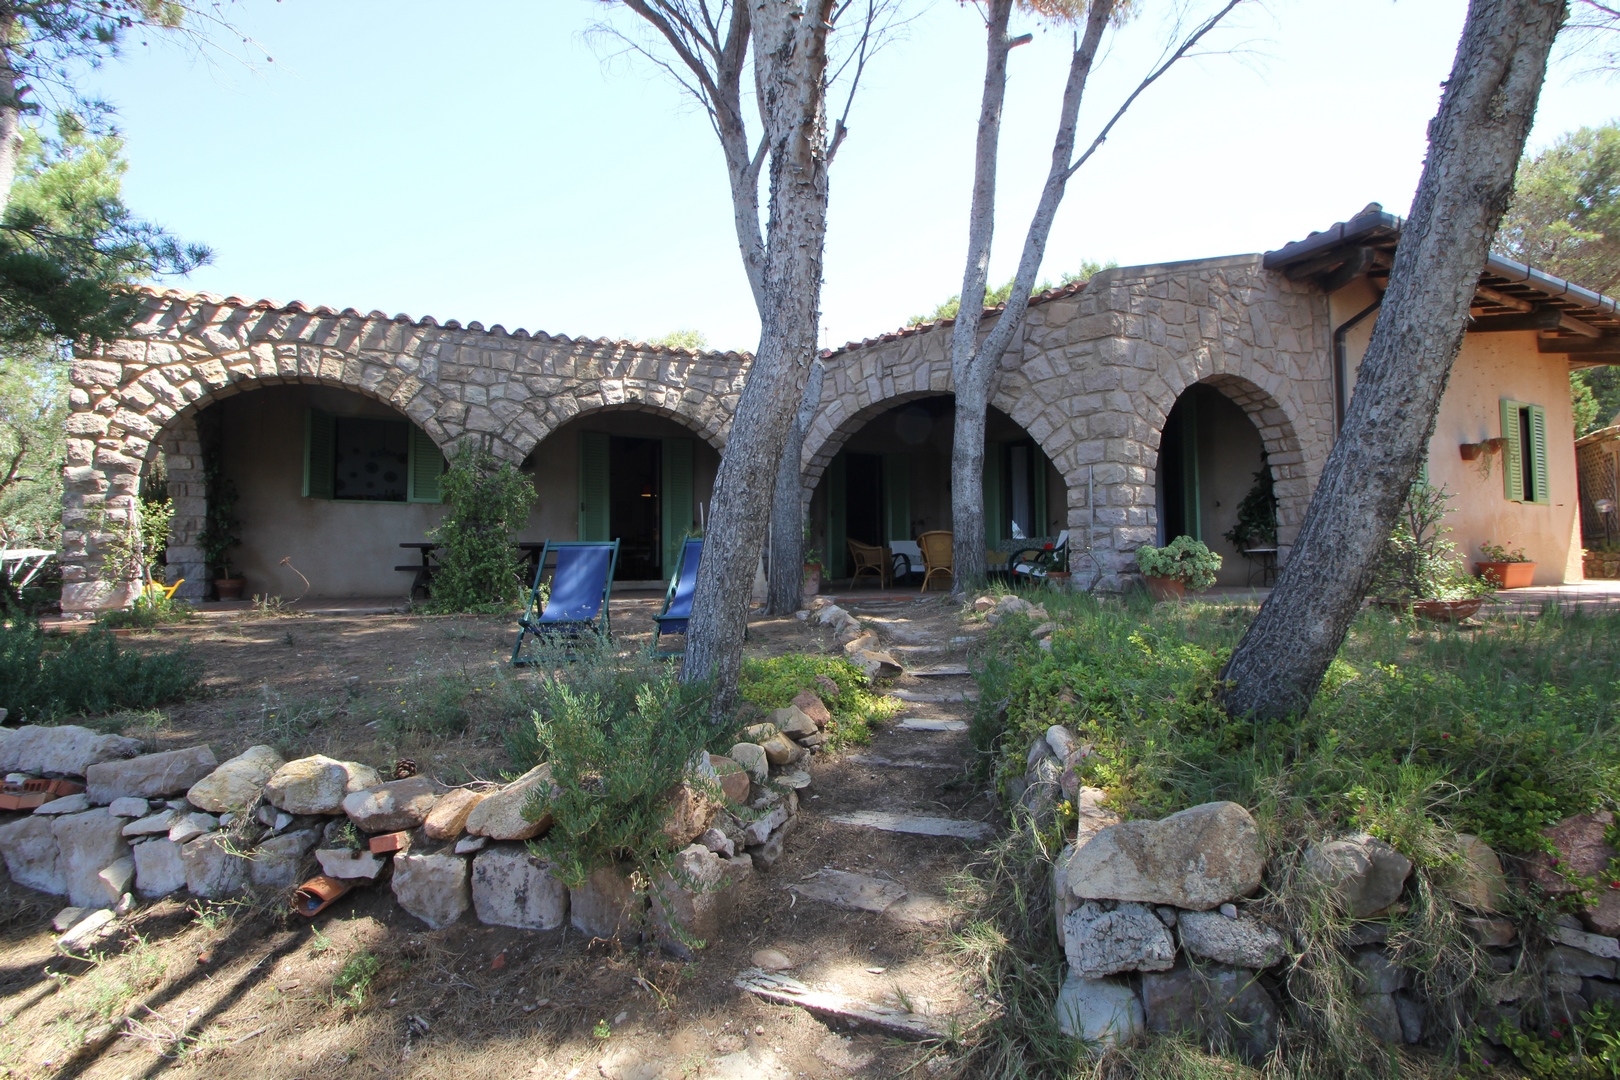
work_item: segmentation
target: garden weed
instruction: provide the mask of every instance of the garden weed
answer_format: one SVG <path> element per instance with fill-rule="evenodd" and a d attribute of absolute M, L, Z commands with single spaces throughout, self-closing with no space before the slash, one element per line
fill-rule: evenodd
<path fill-rule="evenodd" d="M 341 1004 L 350 1009 L 358 1009 L 363 1005 L 370 990 L 373 981 L 381 971 L 381 960 L 369 950 L 363 950 L 348 957 L 333 980 L 331 991 L 334 1004 Z"/>

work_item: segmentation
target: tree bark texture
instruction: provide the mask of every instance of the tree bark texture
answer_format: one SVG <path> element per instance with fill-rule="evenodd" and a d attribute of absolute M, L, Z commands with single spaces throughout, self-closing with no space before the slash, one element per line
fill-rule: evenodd
<path fill-rule="evenodd" d="M 1409 218 L 1404 227 L 1382 306 L 1338 440 L 1330 454 L 1292 551 L 1275 588 L 1226 665 L 1224 704 L 1230 715 L 1280 718 L 1306 710 L 1357 612 L 1408 489 L 1419 471 L 1451 368 L 1463 340 L 1471 301 L 1492 239 L 1510 200 L 1515 173 L 1533 119 L 1552 42 L 1567 13 L 1564 0 L 1473 0 L 1438 113 L 1430 125 L 1428 154 Z"/>
<path fill-rule="evenodd" d="M 756 80 L 769 150 L 770 218 L 767 231 L 761 339 L 743 389 L 717 477 L 681 677 L 685 681 L 714 680 L 714 716 L 724 716 L 735 696 L 754 568 L 762 550 L 779 462 L 816 348 L 828 194 L 825 121 L 826 39 L 834 0 L 814 0 L 807 11 L 789 0 L 755 0 L 752 21 Z"/>
<path fill-rule="evenodd" d="M 18 74 L 9 48 L 0 45 L 0 213 L 6 208 L 15 179 L 18 156 L 22 105 Z M 0 13 L 0 42 L 9 43 L 14 33 L 15 16 Z"/>
<path fill-rule="evenodd" d="M 804 439 L 819 403 L 824 380 L 824 367 L 818 358 L 812 364 L 798 411 L 781 453 L 773 496 L 769 553 L 767 614 L 778 616 L 792 614 L 802 606 L 804 547 L 804 526 L 806 507 L 801 460 Z"/>
<path fill-rule="evenodd" d="M 1058 205 L 1070 175 L 1078 112 L 1089 73 L 1115 6 L 1114 0 L 1095 0 L 1088 13 L 1084 35 L 1071 60 L 1049 174 L 1028 230 L 1011 297 L 989 333 L 979 340 L 993 231 L 999 135 L 1011 41 L 1006 36 L 1012 0 L 992 0 L 987 28 L 987 59 L 975 154 L 975 175 L 969 229 L 969 244 L 959 310 L 951 341 L 952 373 L 956 396 L 952 458 L 953 591 L 960 595 L 980 585 L 986 577 L 986 531 L 983 496 L 984 432 L 987 406 L 1002 355 L 1020 329 Z"/>

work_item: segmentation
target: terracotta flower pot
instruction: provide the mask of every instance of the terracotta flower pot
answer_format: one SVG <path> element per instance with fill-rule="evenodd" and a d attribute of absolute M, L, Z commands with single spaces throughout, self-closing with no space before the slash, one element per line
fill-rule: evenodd
<path fill-rule="evenodd" d="M 1402 611 L 1409 609 L 1418 617 L 1432 621 L 1459 622 L 1477 613 L 1484 603 L 1484 598 L 1469 598 L 1456 600 L 1414 600 L 1410 601 L 1383 599 L 1375 601 L 1378 606 L 1389 610 Z"/>
<path fill-rule="evenodd" d="M 1476 572 L 1481 578 L 1491 580 L 1501 589 L 1512 589 L 1530 587 L 1533 582 L 1533 575 L 1537 564 L 1533 562 L 1495 562 L 1481 561 L 1476 564 Z"/>
<path fill-rule="evenodd" d="M 246 585 L 245 578 L 239 577 L 232 578 L 216 578 L 214 583 L 218 600 L 242 600 Z"/>
<path fill-rule="evenodd" d="M 1185 599 L 1186 589 L 1186 583 L 1180 578 L 1161 577 L 1144 575 L 1144 581 L 1149 593 L 1156 602 L 1179 601 Z"/>
<path fill-rule="evenodd" d="M 822 576 L 822 566 L 818 563 L 805 563 L 803 571 L 802 597 L 806 603 L 819 594 Z"/>

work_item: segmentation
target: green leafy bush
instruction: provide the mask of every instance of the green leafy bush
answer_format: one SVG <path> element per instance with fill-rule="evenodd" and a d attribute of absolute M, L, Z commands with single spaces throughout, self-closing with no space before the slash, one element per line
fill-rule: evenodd
<path fill-rule="evenodd" d="M 1490 542 L 1480 543 L 1480 551 L 1483 560 L 1488 562 L 1509 563 L 1521 563 L 1530 561 L 1522 548 L 1509 548 L 1505 545 L 1500 545 Z"/>
<path fill-rule="evenodd" d="M 1205 590 L 1215 583 L 1215 573 L 1222 566 L 1222 558 L 1201 542 L 1186 536 L 1178 536 L 1163 548 L 1157 548 L 1147 545 L 1137 548 L 1136 559 L 1139 568 L 1145 576 L 1178 579 L 1186 583 L 1187 588 L 1196 592 Z"/>
<path fill-rule="evenodd" d="M 440 481 L 442 495 L 449 509 L 442 523 L 429 535 L 439 546 L 435 552 L 438 565 L 432 584 L 432 595 L 425 609 L 437 613 L 459 612 L 504 613 L 518 604 L 523 592 L 522 557 L 514 544 L 514 535 L 525 523 L 536 493 L 530 480 L 509 462 L 499 461 L 485 449 L 465 443 L 455 454 Z"/>
<path fill-rule="evenodd" d="M 625 859 L 648 871 L 668 854 L 674 844 L 662 829 L 668 811 L 667 794 L 684 779 L 689 761 L 718 733 L 707 721 L 709 694 L 707 686 L 680 683 L 670 667 L 652 676 L 637 667 L 597 664 L 598 671 L 576 682 L 563 674 L 545 677 L 538 688 L 539 706 L 532 715 L 525 741 L 536 759 L 550 763 L 555 791 L 539 790 L 524 811 L 532 820 L 550 812 L 556 823 L 532 848 L 555 862 L 564 881 L 577 886 L 594 869 Z"/>
<path fill-rule="evenodd" d="M 76 716 L 98 715 L 119 710 L 141 710 L 183 699 L 195 691 L 201 673 L 185 649 L 145 653 L 121 650 L 114 635 L 99 627 L 70 635 L 47 635 L 33 622 L 19 622 L 0 627 L 0 698 L 11 711 L 12 717 L 29 722 L 49 722 Z"/>
<path fill-rule="evenodd" d="M 1494 591 L 1491 583 L 1466 573 L 1456 545 L 1445 537 L 1453 530 L 1443 523 L 1453 496 L 1442 487 L 1437 488 L 1420 479 L 1410 489 L 1395 527 L 1386 545 L 1375 573 L 1371 594 L 1385 601 L 1438 600 L 1460 600 L 1488 595 Z"/>
<path fill-rule="evenodd" d="M 802 691 L 809 690 L 821 698 L 836 724 L 828 730 L 831 743 L 863 742 L 870 738 L 870 722 L 892 715 L 902 707 L 897 699 L 871 693 L 864 673 L 844 657 L 795 653 L 767 659 L 745 659 L 739 681 L 739 696 L 765 710 L 787 707 Z M 837 687 L 837 694 L 831 693 L 821 679 L 829 680 Z"/>

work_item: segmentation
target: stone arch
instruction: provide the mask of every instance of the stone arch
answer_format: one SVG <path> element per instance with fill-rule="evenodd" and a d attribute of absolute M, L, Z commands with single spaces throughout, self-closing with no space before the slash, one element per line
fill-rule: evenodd
<path fill-rule="evenodd" d="M 1165 381 L 1170 392 L 1162 398 L 1146 396 L 1152 433 L 1148 446 L 1153 473 L 1149 487 L 1157 485 L 1158 453 L 1164 426 L 1173 405 L 1194 385 L 1210 386 L 1242 410 L 1258 432 L 1271 474 L 1278 506 L 1279 549 L 1286 549 L 1296 536 L 1310 499 L 1311 485 L 1305 470 L 1305 456 L 1301 440 L 1288 410 L 1265 383 L 1271 383 L 1287 397 L 1280 379 L 1268 372 L 1252 372 L 1256 379 L 1229 372 L 1214 372 L 1198 378 L 1177 378 L 1180 368 L 1168 372 Z"/>
<path fill-rule="evenodd" d="M 689 410 L 683 410 L 649 399 L 658 396 L 635 393 L 622 400 L 590 404 L 568 414 L 566 418 L 551 426 L 528 446 L 523 460 L 527 460 L 544 442 L 567 424 L 603 412 L 642 412 L 671 421 L 692 432 L 718 453 L 724 453 L 726 432 L 715 428 L 704 417 Z"/>
<path fill-rule="evenodd" d="M 168 291 L 147 293 L 129 337 L 85 349 L 73 363 L 64 476 L 62 554 L 65 610 L 90 610 L 122 602 L 119 583 L 99 580 L 102 550 L 135 511 L 139 477 L 156 452 L 170 453 L 182 472 L 199 467 L 194 419 L 201 408 L 245 390 L 287 384 L 324 385 L 363 395 L 404 414 L 448 453 L 464 438 L 479 437 L 499 457 L 517 464 L 548 434 L 577 415 L 620 405 L 653 409 L 687 427 L 716 449 L 723 446 L 751 358 L 743 354 L 698 352 L 602 339 L 580 339 L 422 319 Z M 201 477 L 183 476 L 178 487 L 187 501 L 206 498 L 195 486 Z"/>

